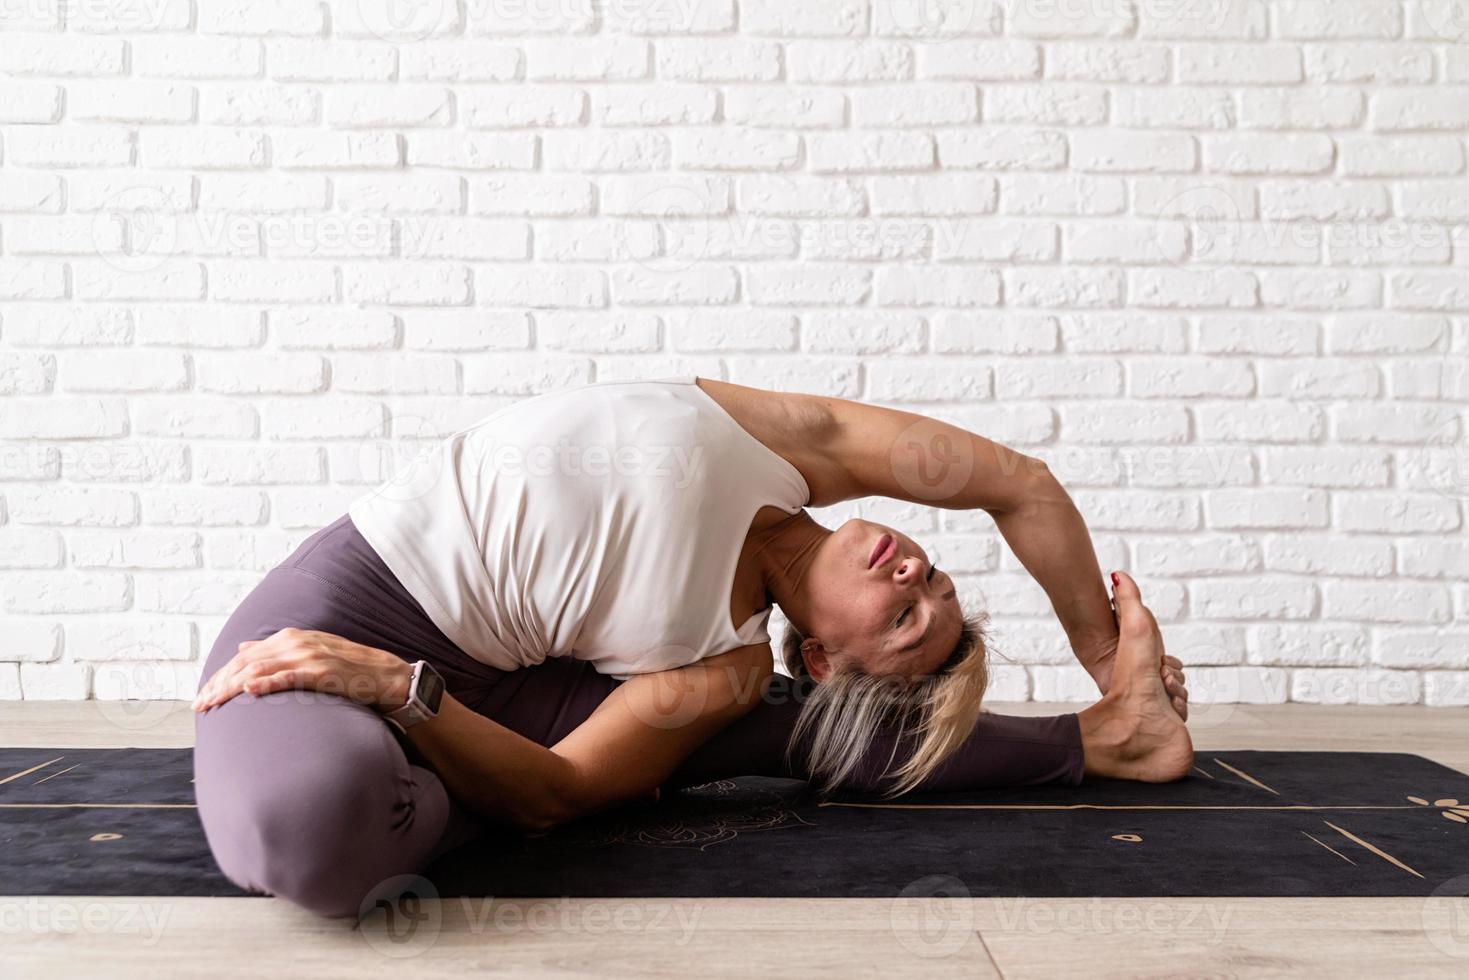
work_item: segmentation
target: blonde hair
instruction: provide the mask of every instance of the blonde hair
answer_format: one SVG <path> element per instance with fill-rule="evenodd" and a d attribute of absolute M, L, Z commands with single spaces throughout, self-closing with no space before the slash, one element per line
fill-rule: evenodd
<path fill-rule="evenodd" d="M 811 737 L 808 770 L 826 792 L 839 787 L 851 776 L 885 724 L 896 724 L 895 739 L 880 781 L 894 781 L 885 794 L 892 797 L 913 790 L 964 742 L 977 723 L 988 682 L 986 615 L 964 617 L 958 642 L 944 664 L 933 674 L 909 678 L 865 673 L 850 665 L 838 668 L 824 681 L 815 685 L 805 702 L 787 746 L 788 757 L 799 741 Z M 783 664 L 794 679 L 809 678 L 800 650 L 805 637 L 789 623 L 781 642 Z M 905 762 L 893 769 L 899 747 L 916 740 L 916 747 Z"/>

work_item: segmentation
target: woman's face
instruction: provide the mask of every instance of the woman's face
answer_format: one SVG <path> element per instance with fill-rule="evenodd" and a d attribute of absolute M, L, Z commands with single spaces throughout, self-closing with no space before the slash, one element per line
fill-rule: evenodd
<path fill-rule="evenodd" d="M 950 655 L 959 637 L 963 620 L 952 579 L 942 570 L 933 568 L 924 549 L 897 530 L 857 518 L 849 520 L 825 539 L 808 569 L 806 662 L 810 674 L 820 683 L 834 667 L 851 664 L 867 673 L 911 677 L 934 673 Z"/>

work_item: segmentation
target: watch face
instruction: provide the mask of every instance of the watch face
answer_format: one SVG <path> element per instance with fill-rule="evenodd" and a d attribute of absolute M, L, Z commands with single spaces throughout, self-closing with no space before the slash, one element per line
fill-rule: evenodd
<path fill-rule="evenodd" d="M 429 665 L 425 663 L 420 675 L 416 693 L 418 698 L 430 713 L 436 713 L 439 709 L 444 689 L 444 683 L 440 674 Z"/>

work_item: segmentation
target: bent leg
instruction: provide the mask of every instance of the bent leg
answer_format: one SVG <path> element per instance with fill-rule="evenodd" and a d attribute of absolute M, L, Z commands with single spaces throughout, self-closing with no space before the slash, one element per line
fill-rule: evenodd
<path fill-rule="evenodd" d="M 244 888 L 281 896 L 325 916 L 356 916 L 363 901 L 394 876 L 415 873 L 456 834 L 462 836 L 467 821 L 432 770 L 411 764 L 391 729 L 374 710 L 338 696 L 295 690 L 256 697 L 244 693 L 196 717 L 195 788 L 201 822 L 216 860 L 228 878 Z M 226 622 L 201 673 L 206 680 L 232 657 L 242 641 L 262 638 L 287 625 L 350 634 L 350 615 L 324 582 L 295 568 L 282 566 L 272 570 Z"/>

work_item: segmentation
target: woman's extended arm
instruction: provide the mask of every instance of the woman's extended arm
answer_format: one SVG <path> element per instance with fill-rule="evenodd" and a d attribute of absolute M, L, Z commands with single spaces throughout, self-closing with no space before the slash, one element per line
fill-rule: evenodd
<path fill-rule="evenodd" d="M 921 415 L 840 399 L 819 399 L 820 413 L 808 411 L 799 417 L 824 419 L 825 438 L 814 442 L 817 459 L 811 460 L 813 503 L 831 503 L 864 496 L 878 495 L 949 509 L 982 509 L 989 513 L 1016 557 L 1046 592 L 1078 659 L 1106 693 L 1119 634 L 1086 523 L 1069 495 L 1043 461 L 950 424 Z"/>

